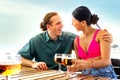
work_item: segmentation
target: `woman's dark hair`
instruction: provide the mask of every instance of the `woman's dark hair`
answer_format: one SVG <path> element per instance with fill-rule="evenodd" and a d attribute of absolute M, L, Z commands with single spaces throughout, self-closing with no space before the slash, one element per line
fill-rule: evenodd
<path fill-rule="evenodd" d="M 47 29 L 46 25 L 49 24 L 51 24 L 50 20 L 51 18 L 52 17 L 56 15 L 58 15 L 58 13 L 56 12 L 49 12 L 51 13 L 47 13 L 43 19 L 43 22 L 41 22 L 40 27 L 42 30 L 42 31 L 46 31 Z"/>
<path fill-rule="evenodd" d="M 92 15 L 92 14 L 88 8 L 84 6 L 79 6 L 81 7 L 77 7 L 72 13 L 73 17 L 78 20 L 81 21 L 86 20 L 87 24 L 87 25 L 96 24 L 97 24 L 97 22 L 99 19 L 99 17 L 95 14 Z"/>

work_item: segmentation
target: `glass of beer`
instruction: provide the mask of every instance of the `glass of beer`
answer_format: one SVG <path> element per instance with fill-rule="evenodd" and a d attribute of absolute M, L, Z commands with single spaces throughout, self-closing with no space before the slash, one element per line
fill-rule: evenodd
<path fill-rule="evenodd" d="M 62 54 L 58 53 L 56 53 L 54 57 L 54 61 L 58 64 L 58 71 L 61 72 L 62 72 L 61 68 L 62 60 Z"/>
<path fill-rule="evenodd" d="M 69 67 L 73 64 L 76 64 L 71 61 L 76 59 L 76 56 L 72 54 L 63 54 L 62 60 L 63 64 L 64 65 L 68 67 Z M 66 78 L 69 78 L 70 77 L 70 73 L 67 68 L 67 71 Z"/>
<path fill-rule="evenodd" d="M 6 76 L 6 80 L 11 80 L 10 77 L 12 75 L 20 72 L 21 70 L 21 56 L 19 54 L 5 53 L 1 53 L 0 56 L 0 75 L 2 75 Z"/>

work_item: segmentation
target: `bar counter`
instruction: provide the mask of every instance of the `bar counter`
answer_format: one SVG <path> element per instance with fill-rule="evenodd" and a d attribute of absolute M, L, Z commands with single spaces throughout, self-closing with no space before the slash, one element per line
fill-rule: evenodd
<path fill-rule="evenodd" d="M 28 67 L 22 66 L 22 68 L 21 72 L 20 72 L 17 74 L 11 76 L 11 80 L 112 80 L 110 78 L 102 77 L 95 77 L 88 75 L 77 74 L 76 76 L 72 76 L 68 78 L 65 78 L 66 72 L 61 73 L 56 70 L 48 70 L 44 71 L 35 69 Z M 5 76 L 0 75 L 0 80 L 5 80 Z"/>

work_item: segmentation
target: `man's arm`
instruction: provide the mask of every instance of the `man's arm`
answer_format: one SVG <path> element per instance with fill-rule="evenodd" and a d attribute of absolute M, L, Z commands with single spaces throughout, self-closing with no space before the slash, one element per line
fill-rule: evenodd
<path fill-rule="evenodd" d="M 29 60 L 23 57 L 21 57 L 23 67 L 24 66 L 32 67 L 32 66 L 35 62 L 31 60 Z"/>
<path fill-rule="evenodd" d="M 35 62 L 31 60 L 29 60 L 23 57 L 21 57 L 23 67 L 24 66 L 26 66 L 38 69 L 39 70 L 47 70 L 48 68 L 45 62 Z"/>

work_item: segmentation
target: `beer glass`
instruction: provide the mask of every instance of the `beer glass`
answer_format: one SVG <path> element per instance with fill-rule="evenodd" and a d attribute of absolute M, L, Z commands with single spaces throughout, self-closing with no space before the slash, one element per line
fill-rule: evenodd
<path fill-rule="evenodd" d="M 59 72 L 62 72 L 61 68 L 62 64 L 61 66 L 62 62 L 62 54 L 58 53 L 56 53 L 54 57 L 54 61 L 57 63 L 59 68 L 58 69 Z"/>
<path fill-rule="evenodd" d="M 63 64 L 64 65 L 68 67 L 69 67 L 73 64 L 76 64 L 71 61 L 76 59 L 76 56 L 72 54 L 63 54 L 62 60 Z M 70 77 L 70 73 L 67 68 L 67 71 L 66 78 L 69 78 Z"/>
<path fill-rule="evenodd" d="M 6 80 L 11 80 L 10 76 L 14 74 L 19 73 L 21 70 L 21 56 L 19 54 L 5 53 L 0 53 L 0 75 L 2 75 L 6 76 Z"/>

